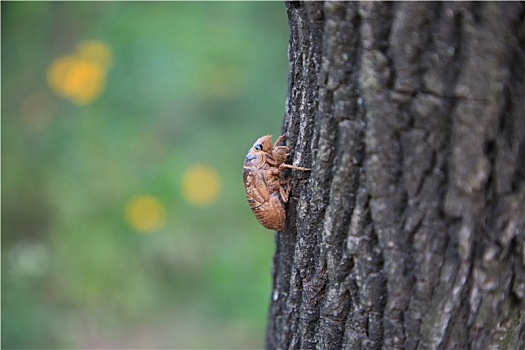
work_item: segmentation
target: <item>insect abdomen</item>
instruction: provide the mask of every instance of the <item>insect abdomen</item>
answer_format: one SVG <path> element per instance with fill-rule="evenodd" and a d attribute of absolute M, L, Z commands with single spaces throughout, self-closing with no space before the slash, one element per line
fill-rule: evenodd
<path fill-rule="evenodd" d="M 285 212 L 283 203 L 280 200 L 280 196 L 277 194 L 271 194 L 269 201 L 266 202 L 259 206 L 253 207 L 251 209 L 258 221 L 265 227 L 272 230 L 284 231 L 285 227 Z"/>

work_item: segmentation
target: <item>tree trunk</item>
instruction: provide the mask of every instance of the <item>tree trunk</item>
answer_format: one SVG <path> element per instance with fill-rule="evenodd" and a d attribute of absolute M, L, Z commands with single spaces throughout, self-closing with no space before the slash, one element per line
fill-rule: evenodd
<path fill-rule="evenodd" d="M 267 343 L 268 349 L 391 349 L 517 349 L 525 347 L 525 24 L 523 3 L 462 3 L 292 2 L 287 4 L 291 35 L 289 46 L 289 91 L 284 128 L 288 135 L 287 145 L 294 147 L 293 164 L 312 168 L 312 173 L 291 171 L 291 194 L 287 209 L 287 230 L 277 233 Z"/>

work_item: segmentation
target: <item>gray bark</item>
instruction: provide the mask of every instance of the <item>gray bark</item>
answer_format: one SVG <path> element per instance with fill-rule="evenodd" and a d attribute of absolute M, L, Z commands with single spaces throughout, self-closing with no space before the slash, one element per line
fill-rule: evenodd
<path fill-rule="evenodd" d="M 460 3 L 294 2 L 287 5 L 291 33 L 289 45 L 289 90 L 284 128 L 288 135 L 287 145 L 294 147 L 293 164 L 312 168 L 311 173 L 291 171 L 292 192 L 287 208 L 287 229 L 276 234 L 276 251 L 273 263 L 273 282 L 267 339 L 268 349 L 394 349 L 517 349 L 525 347 L 525 12 L 523 3 Z"/>

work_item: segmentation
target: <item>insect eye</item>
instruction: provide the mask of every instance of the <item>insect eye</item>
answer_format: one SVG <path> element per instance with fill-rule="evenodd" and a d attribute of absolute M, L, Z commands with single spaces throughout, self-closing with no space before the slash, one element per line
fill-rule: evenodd
<path fill-rule="evenodd" d="M 259 151 L 262 150 L 262 145 L 260 143 L 256 143 L 254 146 L 254 149 Z"/>

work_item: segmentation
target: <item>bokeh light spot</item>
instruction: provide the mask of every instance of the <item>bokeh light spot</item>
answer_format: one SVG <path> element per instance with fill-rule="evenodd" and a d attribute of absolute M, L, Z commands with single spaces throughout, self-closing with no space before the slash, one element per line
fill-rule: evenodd
<path fill-rule="evenodd" d="M 221 182 L 220 176 L 213 166 L 206 165 L 194 165 L 188 169 L 184 175 L 182 183 L 182 192 L 186 201 L 195 206 L 206 206 L 212 204 L 217 199 L 220 192 Z"/>
<path fill-rule="evenodd" d="M 108 46 L 102 43 L 94 41 L 89 41 L 80 44 L 75 54 L 61 57 L 52 62 L 48 70 L 48 82 L 53 91 L 58 95 L 69 99 L 78 104 L 86 104 L 91 102 L 99 96 L 103 90 L 108 67 L 109 67 L 112 61 L 112 53 Z"/>
<path fill-rule="evenodd" d="M 105 44 L 98 41 L 93 40 L 80 43 L 77 48 L 78 57 L 79 56 L 90 62 L 96 63 L 102 68 L 107 70 L 110 66 L 113 59 L 113 55 L 111 49 Z"/>
<path fill-rule="evenodd" d="M 126 206 L 125 212 L 127 221 L 130 226 L 142 233 L 151 233 L 160 229 L 165 225 L 166 217 L 166 211 L 164 206 L 156 197 L 149 195 L 140 195 L 129 200 Z"/>

